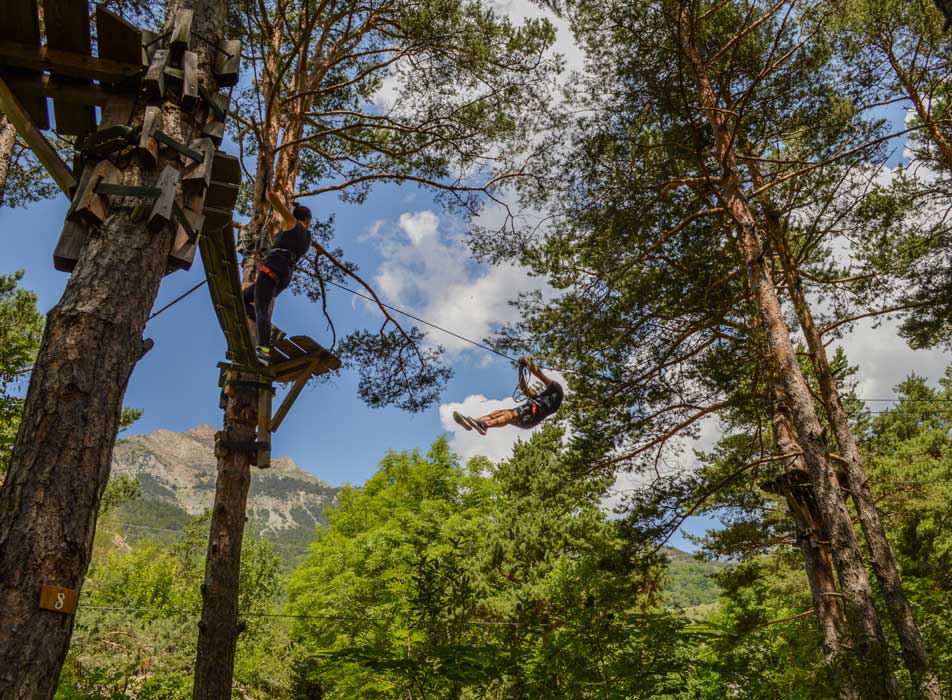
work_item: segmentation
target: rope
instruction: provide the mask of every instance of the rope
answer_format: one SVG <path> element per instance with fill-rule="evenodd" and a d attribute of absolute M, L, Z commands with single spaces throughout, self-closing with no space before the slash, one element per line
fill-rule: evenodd
<path fill-rule="evenodd" d="M 440 331 L 463 341 L 504 358 L 512 362 L 518 362 L 517 359 L 484 344 L 465 337 L 453 331 L 447 329 L 425 320 L 411 313 L 381 302 L 380 305 L 389 310 L 403 315 L 432 328 Z M 366 300 L 376 304 L 378 302 L 371 297 L 343 285 L 327 279 L 325 282 Z"/>
<path fill-rule="evenodd" d="M 174 299 L 163 307 L 153 313 L 147 318 L 147 322 L 151 320 L 169 308 L 170 308 L 184 299 L 201 287 L 207 283 L 207 279 L 203 279 L 203 280 L 187 291 Z"/>

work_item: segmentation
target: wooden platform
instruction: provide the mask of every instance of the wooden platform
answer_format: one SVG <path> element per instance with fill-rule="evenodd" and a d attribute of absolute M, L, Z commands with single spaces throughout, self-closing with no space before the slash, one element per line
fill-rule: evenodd
<path fill-rule="evenodd" d="M 51 127 L 46 97 L 53 98 L 54 128 L 61 135 L 84 136 L 97 128 L 96 112 L 93 105 L 105 101 L 107 92 L 114 94 L 135 92 L 139 87 L 138 76 L 143 72 L 142 55 L 143 34 L 140 30 L 102 6 L 97 6 L 96 13 L 98 56 L 93 56 L 89 14 L 87 0 L 44 0 L 42 25 L 37 0 L 4 0 L 4 18 L 0 25 L 0 79 L 5 80 L 37 130 L 45 130 Z"/>

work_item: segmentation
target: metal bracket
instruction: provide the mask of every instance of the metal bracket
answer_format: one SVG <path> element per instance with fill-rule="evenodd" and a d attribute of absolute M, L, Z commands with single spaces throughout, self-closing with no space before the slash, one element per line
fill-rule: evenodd
<path fill-rule="evenodd" d="M 275 390 L 273 386 L 270 382 L 259 382 L 244 380 L 230 380 L 226 379 L 223 384 L 226 386 L 231 386 L 247 388 L 264 389 L 270 390 L 273 394 Z"/>
<path fill-rule="evenodd" d="M 260 450 L 270 450 L 270 442 L 266 441 L 232 441 L 220 439 L 222 434 L 220 431 L 215 434 L 215 450 L 216 456 L 220 456 L 224 453 L 228 451 L 258 452 Z"/>
<path fill-rule="evenodd" d="M 194 243 L 197 240 L 198 234 L 194 229 L 181 207 L 177 203 L 173 203 L 173 213 L 179 224 L 183 227 L 190 242 Z"/>
<path fill-rule="evenodd" d="M 204 162 L 205 156 L 201 153 L 176 140 L 157 128 L 152 136 L 159 142 L 166 145 L 198 163 Z"/>

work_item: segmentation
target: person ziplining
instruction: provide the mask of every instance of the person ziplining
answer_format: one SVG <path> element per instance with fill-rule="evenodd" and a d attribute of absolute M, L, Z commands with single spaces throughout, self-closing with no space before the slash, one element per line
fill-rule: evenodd
<path fill-rule="evenodd" d="M 312 241 L 310 231 L 312 216 L 310 209 L 296 202 L 289 208 L 276 193 L 270 191 L 266 194 L 275 211 L 281 217 L 282 229 L 276 235 L 270 234 L 271 245 L 267 254 L 258 267 L 258 273 L 254 283 L 244 290 L 243 298 L 248 318 L 255 322 L 257 335 L 256 354 L 259 361 L 266 366 L 271 362 L 271 302 L 289 286 L 296 263 L 307 253 Z"/>
<path fill-rule="evenodd" d="M 472 418 L 454 411 L 452 415 L 455 422 L 468 431 L 475 429 L 481 435 L 486 435 L 488 429 L 512 425 L 525 429 L 530 429 L 538 425 L 546 418 L 556 413 L 563 401 L 564 392 L 560 383 L 546 376 L 532 361 L 522 356 L 519 360 L 520 372 L 520 389 L 528 399 L 516 408 L 497 410 L 479 418 Z M 522 372 L 524 368 L 543 383 L 544 388 L 539 394 L 532 390 Z"/>

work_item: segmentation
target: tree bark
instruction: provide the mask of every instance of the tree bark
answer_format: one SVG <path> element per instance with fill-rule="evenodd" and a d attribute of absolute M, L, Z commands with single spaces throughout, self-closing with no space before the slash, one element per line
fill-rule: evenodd
<path fill-rule="evenodd" d="M 0 696 L 5 700 L 38 700 L 52 698 L 68 648 L 74 616 L 38 609 L 40 585 L 49 583 L 80 591 L 90 559 L 100 498 L 107 483 L 124 391 L 142 348 L 142 332 L 166 267 L 174 233 L 172 225 L 151 234 L 135 214 L 136 199 L 118 197 L 102 225 L 89 237 L 59 303 L 50 311 L 31 379 L 7 478 L 0 491 Z M 180 7 L 195 9 L 194 28 L 208 37 L 216 37 L 225 14 L 226 0 L 186 0 L 168 4 L 169 19 Z M 166 97 L 165 130 L 187 139 L 198 135 L 205 113 L 187 114 L 171 103 L 172 91 Z M 113 158 L 128 185 L 152 184 L 158 171 L 146 170 L 138 157 L 120 154 Z M 207 50 L 199 46 L 200 76 L 214 89 Z M 162 164 L 181 167 L 181 161 L 169 155 Z"/>
<path fill-rule="evenodd" d="M 202 587 L 203 605 L 196 656 L 193 700 L 231 700 L 237 640 L 241 630 L 238 618 L 240 560 L 252 463 L 251 452 L 243 450 L 228 450 L 218 457 L 215 503 L 212 513 L 204 583 Z M 283 22 L 279 17 L 270 43 L 271 50 L 266 57 L 261 89 L 266 107 L 257 158 L 253 194 L 253 208 L 250 224 L 256 243 L 270 206 L 265 195 L 272 184 L 276 148 L 280 133 L 281 116 L 274 113 L 274 106 L 282 104 L 274 91 L 280 88 L 275 79 Z M 227 397 L 223 421 L 222 440 L 252 443 L 255 439 L 258 415 L 257 393 L 252 389 L 236 387 L 236 391 Z M 255 281 L 260 260 L 259 250 L 246 251 L 242 266 L 242 287 L 246 288 Z M 240 381 L 261 381 L 256 374 L 240 374 Z M 253 339 L 257 330 L 250 324 Z M 274 226 L 277 222 L 273 220 L 267 225 Z"/>
<path fill-rule="evenodd" d="M 193 692 L 193 700 L 229 700 L 232 696 L 233 673 L 237 639 L 241 630 L 238 620 L 238 605 L 240 562 L 247 499 L 250 483 L 250 453 L 242 450 L 228 450 L 219 457 L 215 499 L 212 516 L 204 582 L 202 586 L 203 608 L 199 629 Z M 223 440 L 254 442 L 257 416 L 255 389 L 237 387 L 235 394 L 229 397 L 225 410 Z M 243 381 L 254 381 L 259 378 L 255 375 L 240 375 Z"/>
<path fill-rule="evenodd" d="M 888 652 L 876 610 L 871 587 L 853 527 L 834 472 L 831 468 L 829 450 L 807 383 L 800 369 L 776 290 L 764 264 L 764 253 L 757 231 L 756 221 L 744 195 L 729 125 L 693 40 L 689 18 L 683 8 L 675 7 L 674 30 L 683 55 L 688 61 L 697 83 L 701 105 L 712 128 L 720 169 L 717 185 L 720 198 L 736 223 L 737 242 L 744 262 L 753 298 L 762 320 L 768 344 L 810 475 L 822 519 L 829 529 L 832 552 L 844 598 L 844 609 L 856 650 L 866 663 L 863 674 L 854 676 L 854 682 L 862 697 L 871 700 L 899 700 L 898 686 L 890 668 Z"/>
<path fill-rule="evenodd" d="M 844 409 L 821 335 L 815 324 L 796 263 L 792 259 L 779 228 L 779 221 L 774 221 L 776 244 L 800 325 L 807 343 L 812 363 L 818 377 L 821 398 L 830 420 L 848 479 L 849 489 L 870 553 L 870 562 L 879 584 L 894 628 L 899 640 L 905 664 L 911 675 L 917 696 L 923 700 L 941 700 L 942 694 L 938 679 L 934 672 L 911 606 L 903 588 L 898 564 L 890 544 L 868 483 L 861 454 Z"/>
<path fill-rule="evenodd" d="M 12 123 L 7 119 L 5 115 L 0 114 L 0 208 L 4 203 L 7 182 L 12 162 L 16 136 L 16 130 Z"/>
<path fill-rule="evenodd" d="M 852 645 L 836 585 L 834 572 L 828 544 L 820 535 L 824 528 L 811 489 L 797 483 L 775 491 L 784 495 L 797 528 L 797 541 L 803 555 L 805 568 L 814 604 L 815 615 L 823 640 L 824 663 L 836 688 L 840 700 L 858 700 L 861 696 L 851 680 L 863 663 L 852 652 Z M 783 396 L 771 380 L 773 433 L 777 448 L 781 454 L 798 454 L 801 450 L 795 436 L 789 413 L 783 403 Z M 788 459 L 787 464 L 797 474 L 802 474 L 804 479 L 808 478 L 807 464 L 801 455 Z"/>

